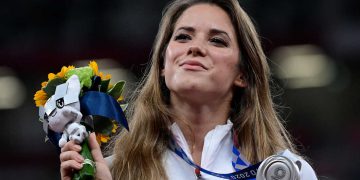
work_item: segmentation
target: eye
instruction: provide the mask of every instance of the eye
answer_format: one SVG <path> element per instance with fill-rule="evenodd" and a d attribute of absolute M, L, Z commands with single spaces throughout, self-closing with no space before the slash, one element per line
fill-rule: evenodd
<path fill-rule="evenodd" d="M 228 47 L 228 43 L 223 39 L 218 37 L 214 37 L 210 39 L 210 42 L 214 44 L 215 46 L 222 47 Z"/>
<path fill-rule="evenodd" d="M 61 109 L 62 108 L 64 107 L 64 100 L 65 99 L 61 98 L 57 100 L 56 99 L 56 104 L 57 108 Z"/>
<path fill-rule="evenodd" d="M 188 40 L 191 40 L 191 36 L 187 34 L 178 34 L 180 35 L 176 35 L 174 39 L 176 40 L 174 41 L 185 42 Z"/>

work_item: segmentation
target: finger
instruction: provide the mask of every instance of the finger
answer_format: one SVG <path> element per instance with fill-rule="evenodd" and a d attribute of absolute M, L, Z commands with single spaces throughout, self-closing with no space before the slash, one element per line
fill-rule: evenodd
<path fill-rule="evenodd" d="M 61 147 L 61 152 L 69 151 L 73 151 L 80 152 L 81 150 L 81 146 L 77 144 L 73 141 L 70 141 L 66 143 L 62 149 Z"/>
<path fill-rule="evenodd" d="M 69 160 L 74 160 L 80 163 L 81 163 L 85 160 L 84 159 L 78 152 L 74 151 L 65 151 L 67 152 L 62 152 L 60 155 L 60 160 L 61 162 Z"/>
<path fill-rule="evenodd" d="M 69 176 L 64 176 L 66 177 L 62 177 L 62 180 L 71 180 L 71 177 Z"/>
<path fill-rule="evenodd" d="M 67 177 L 72 177 L 74 168 L 75 170 L 79 170 L 81 169 L 83 165 L 82 164 L 77 162 L 74 160 L 67 160 L 69 161 L 65 161 L 61 163 L 60 167 L 61 177 L 62 175 L 63 179 L 67 179 Z"/>
<path fill-rule="evenodd" d="M 61 179 L 63 180 L 71 180 L 71 177 L 70 176 L 66 176 Z"/>
<path fill-rule="evenodd" d="M 67 161 L 61 162 L 60 168 L 62 168 L 60 169 L 66 171 L 70 170 L 72 171 L 73 169 L 80 170 L 82 167 L 83 166 L 82 163 L 80 163 L 74 160 L 69 160 Z"/>
<path fill-rule="evenodd" d="M 92 154 L 95 161 L 96 162 L 105 162 L 105 161 L 101 152 L 101 149 L 97 141 L 96 142 L 96 138 L 95 133 L 91 133 L 89 137 L 89 144 L 91 151 Z"/>

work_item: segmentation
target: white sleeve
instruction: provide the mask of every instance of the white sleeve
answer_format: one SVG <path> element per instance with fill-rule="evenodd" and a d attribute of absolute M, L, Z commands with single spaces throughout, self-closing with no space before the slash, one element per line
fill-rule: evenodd
<path fill-rule="evenodd" d="M 296 155 L 288 150 L 286 150 L 281 154 L 284 156 L 288 158 L 294 162 L 299 161 L 301 162 L 300 173 L 300 180 L 316 180 L 318 179 L 315 172 L 308 162 L 307 162 L 303 159 L 297 155 Z"/>

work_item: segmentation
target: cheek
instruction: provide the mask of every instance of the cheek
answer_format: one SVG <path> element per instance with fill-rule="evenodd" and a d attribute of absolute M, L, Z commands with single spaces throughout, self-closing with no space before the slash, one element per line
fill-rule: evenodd
<path fill-rule="evenodd" d="M 178 44 L 172 43 L 170 42 L 166 49 L 164 57 L 164 67 L 163 74 L 167 74 L 165 73 L 170 70 L 175 66 L 177 61 L 181 58 L 178 58 L 183 54 L 183 50 L 182 50 L 181 46 L 177 45 Z"/>
<path fill-rule="evenodd" d="M 215 60 L 214 63 L 215 65 L 220 66 L 222 71 L 234 71 L 238 69 L 239 60 L 239 56 L 237 54 L 231 53 L 217 53 L 219 54 L 215 54 L 213 59 Z"/>
<path fill-rule="evenodd" d="M 176 54 L 176 49 L 172 43 L 169 43 L 169 44 L 166 49 L 165 54 L 164 60 L 166 64 L 169 60 L 170 61 L 175 58 L 173 57 L 176 56 L 177 52 Z"/>
<path fill-rule="evenodd" d="M 171 50 L 172 49 L 168 47 L 171 45 L 168 45 L 165 50 L 163 62 L 162 66 L 163 68 L 161 72 L 161 75 L 164 76 L 165 76 L 167 69 L 168 69 L 169 63 L 171 63 L 169 59 L 172 59 L 172 54 L 173 54 Z"/>
<path fill-rule="evenodd" d="M 186 55 L 188 45 L 175 42 L 170 42 L 167 47 L 166 49 L 165 56 L 165 61 L 171 61 L 176 62 L 181 56 Z"/>
<path fill-rule="evenodd" d="M 172 71 L 174 64 L 174 52 L 170 46 L 171 45 L 169 45 L 166 50 L 164 58 L 164 63 L 163 67 L 164 67 L 162 70 L 162 76 L 166 77 L 165 78 L 166 84 L 167 84 L 168 79 L 173 73 L 173 69 Z"/>
<path fill-rule="evenodd" d="M 238 69 L 239 60 L 238 56 L 231 54 L 225 55 L 227 54 L 220 54 L 215 58 L 214 65 L 216 67 L 218 67 L 216 73 L 218 78 L 222 81 L 232 80 L 236 78 L 236 77 L 239 73 L 239 67 Z"/>
<path fill-rule="evenodd" d="M 171 53 L 169 54 L 168 50 L 167 52 L 166 50 L 166 54 L 164 58 L 164 63 L 163 67 L 164 67 L 162 70 L 162 75 L 164 76 L 168 74 L 170 69 L 171 69 L 173 63 L 172 58 L 173 60 Z"/>

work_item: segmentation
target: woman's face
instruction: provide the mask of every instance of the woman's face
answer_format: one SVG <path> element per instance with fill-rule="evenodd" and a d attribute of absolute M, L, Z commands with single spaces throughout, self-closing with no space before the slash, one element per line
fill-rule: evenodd
<path fill-rule="evenodd" d="M 165 77 L 165 82 L 171 93 L 185 93 L 185 95 L 190 95 L 195 94 L 197 98 L 205 98 L 200 96 L 203 95 L 209 99 L 212 95 L 224 98 L 224 96 L 232 95 L 232 88 L 234 85 L 244 87 L 244 83 L 242 80 L 242 74 L 239 69 L 239 48 L 237 43 L 237 39 L 234 28 L 229 17 L 226 12 L 216 5 L 204 4 L 198 4 L 187 8 L 179 18 L 175 25 L 173 33 L 166 50 L 165 57 L 165 64 L 161 74 Z"/>

